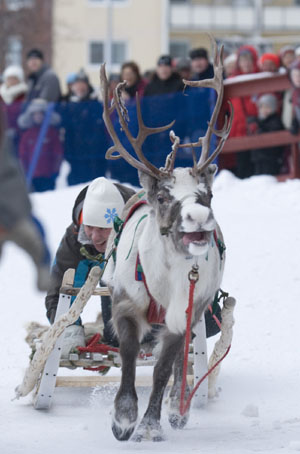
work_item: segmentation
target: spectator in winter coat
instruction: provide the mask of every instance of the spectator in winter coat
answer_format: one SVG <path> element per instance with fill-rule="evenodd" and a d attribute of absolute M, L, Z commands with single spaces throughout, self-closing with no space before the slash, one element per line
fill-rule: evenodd
<path fill-rule="evenodd" d="M 28 80 L 28 90 L 26 98 L 26 102 L 30 102 L 34 99 L 39 98 L 51 102 L 56 102 L 60 100 L 61 94 L 59 79 L 52 69 L 44 63 L 44 57 L 42 52 L 38 49 L 31 49 L 27 54 L 27 58 L 26 62 L 29 73 Z"/>
<path fill-rule="evenodd" d="M 191 60 L 192 80 L 202 80 L 214 77 L 214 72 L 213 65 L 209 62 L 208 51 L 204 48 L 197 48 L 191 50 L 189 54 Z"/>
<path fill-rule="evenodd" d="M 14 146 L 15 155 L 17 154 L 19 129 L 17 123 L 17 119 L 20 114 L 27 90 L 27 86 L 24 80 L 24 76 L 23 69 L 19 66 L 12 65 L 7 67 L 3 73 L 3 83 L 0 88 L 0 100 L 6 115 L 7 129 L 7 133 L 11 139 Z"/>
<path fill-rule="evenodd" d="M 256 133 L 259 134 L 275 131 L 283 130 L 284 127 L 278 112 L 278 102 L 277 97 L 273 94 L 265 94 L 258 99 L 258 108 L 257 129 Z M 285 149 L 285 147 L 280 146 L 278 147 L 273 147 L 251 150 L 251 157 L 254 167 L 254 175 L 259 175 L 263 174 L 270 175 L 278 175 L 282 166 Z"/>
<path fill-rule="evenodd" d="M 138 65 L 133 61 L 129 61 L 124 63 L 121 68 L 121 75 L 120 79 L 127 82 L 126 86 L 122 92 L 122 97 L 127 101 L 131 100 L 135 100 L 136 94 L 137 92 L 140 99 L 144 95 L 144 91 L 147 84 L 143 79 L 140 73 Z"/>
<path fill-rule="evenodd" d="M 4 122 L 1 106 L 0 107 L 0 257 L 2 248 L 5 242 L 9 241 L 13 242 L 27 252 L 31 257 L 35 265 L 37 273 L 37 286 L 39 290 L 45 291 L 49 284 L 49 269 L 50 257 L 48 249 L 44 239 L 43 229 L 38 221 L 32 217 L 31 211 L 31 207 L 26 188 L 25 180 L 17 161 L 11 152 L 10 139 L 5 135 Z"/>
<path fill-rule="evenodd" d="M 255 100 L 250 96 L 242 96 L 235 98 L 231 98 L 231 102 L 233 106 L 234 116 L 231 130 L 230 137 L 243 137 L 252 134 L 256 126 L 257 108 Z M 259 70 L 257 62 L 258 58 L 255 48 L 251 46 L 246 45 L 239 48 L 237 54 L 237 69 L 234 75 L 235 76 L 257 73 Z M 250 155 L 250 151 L 245 151 L 236 153 L 235 173 L 240 178 L 246 178 L 252 175 L 253 171 L 251 159 Z"/>
<path fill-rule="evenodd" d="M 281 65 L 280 72 L 287 72 L 289 68 L 290 65 L 294 62 L 295 58 L 295 49 L 294 47 L 290 45 L 286 45 L 281 48 L 279 52 L 280 59 L 281 61 Z"/>
<path fill-rule="evenodd" d="M 55 185 L 55 181 L 58 175 L 63 156 L 63 149 L 59 137 L 58 131 L 54 126 L 58 125 L 60 121 L 60 116 L 56 113 L 52 111 L 49 125 L 42 143 L 39 157 L 35 168 L 33 174 L 31 185 L 33 191 L 39 192 L 54 189 Z M 21 135 L 19 149 L 19 157 L 25 172 L 27 174 L 31 164 L 38 139 L 40 135 L 42 126 L 48 106 L 47 102 L 42 99 L 34 99 L 23 114 L 18 118 L 18 124 L 23 131 Z"/>
<path fill-rule="evenodd" d="M 106 165 L 105 154 L 108 147 L 108 139 L 102 117 L 103 109 L 102 104 L 98 99 L 98 95 L 94 90 L 89 81 L 88 77 L 82 69 L 76 75 L 75 79 L 71 85 L 71 95 L 68 102 L 61 103 L 62 125 L 65 132 L 64 157 L 69 163 L 71 168 L 68 177 L 69 186 L 89 181 L 101 175 L 105 175 L 106 169 Z"/>
<path fill-rule="evenodd" d="M 300 60 L 295 60 L 293 64 L 290 66 L 288 74 L 292 84 L 291 98 L 292 104 L 292 120 L 290 129 L 291 133 L 295 135 L 299 133 L 300 125 Z"/>
<path fill-rule="evenodd" d="M 280 67 L 281 61 L 280 63 L 280 58 L 277 54 L 273 53 L 266 53 L 262 54 L 258 61 L 258 65 L 261 71 L 263 72 L 267 72 L 278 73 Z"/>
<path fill-rule="evenodd" d="M 47 317 L 52 325 L 54 321 L 59 297 L 59 291 L 65 271 L 69 268 L 75 268 L 75 279 L 74 284 L 77 288 L 83 285 L 91 268 L 96 265 L 103 267 L 104 254 L 107 241 L 113 225 L 114 217 L 121 215 L 125 203 L 134 194 L 133 190 L 119 184 L 114 184 L 103 176 L 92 181 L 90 185 L 82 190 L 76 199 L 73 209 L 71 225 L 67 229 L 59 246 L 51 272 L 51 281 L 46 298 Z M 65 340 L 62 353 L 66 357 L 73 347 L 85 345 L 84 332 L 80 318 L 75 325 L 71 325 L 66 329 Z M 116 340 L 108 323 L 111 318 L 111 297 L 101 297 L 102 315 L 104 325 L 103 342 L 114 344 Z"/>
<path fill-rule="evenodd" d="M 181 91 L 183 88 L 183 83 L 178 73 L 173 71 L 172 64 L 172 58 L 168 55 L 162 55 L 158 60 L 156 70 L 151 80 L 144 90 L 144 95 L 147 96 L 160 95 L 174 93 Z"/>

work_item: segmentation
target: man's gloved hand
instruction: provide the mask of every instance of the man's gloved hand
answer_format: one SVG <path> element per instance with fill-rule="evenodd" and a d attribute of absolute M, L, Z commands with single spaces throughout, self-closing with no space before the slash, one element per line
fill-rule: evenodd
<path fill-rule="evenodd" d="M 78 346 L 85 347 L 86 345 L 85 340 L 84 329 L 82 325 L 69 325 L 65 330 L 64 335 L 64 339 L 62 349 L 61 358 L 66 359 L 70 358 L 69 357 L 70 352 Z"/>

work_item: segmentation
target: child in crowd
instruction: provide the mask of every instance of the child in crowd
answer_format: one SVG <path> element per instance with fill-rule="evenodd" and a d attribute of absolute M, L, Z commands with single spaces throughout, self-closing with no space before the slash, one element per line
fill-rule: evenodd
<path fill-rule="evenodd" d="M 48 190 L 54 189 L 55 185 L 55 180 L 58 175 L 63 156 L 63 149 L 59 137 L 58 131 L 54 126 L 58 125 L 60 121 L 60 117 L 57 113 L 53 112 L 51 114 L 49 125 L 42 143 L 38 160 L 35 168 L 33 172 L 33 176 L 31 186 L 32 191 L 36 191 L 40 192 Z M 35 99 L 29 105 L 26 111 L 19 117 L 18 122 L 20 128 L 24 130 L 21 136 L 19 150 L 19 158 L 27 175 L 31 164 L 36 146 L 48 107 L 48 103 L 42 99 Z"/>
<path fill-rule="evenodd" d="M 277 97 L 273 94 L 265 94 L 259 98 L 257 104 L 258 104 L 257 133 L 260 134 L 284 129 L 284 127 L 278 112 L 278 102 Z M 251 151 L 251 159 L 253 163 L 254 171 L 254 175 L 259 175 L 263 174 L 270 175 L 278 175 L 282 166 L 285 148 L 285 147 L 280 146 L 278 147 L 273 147 L 257 149 Z"/>

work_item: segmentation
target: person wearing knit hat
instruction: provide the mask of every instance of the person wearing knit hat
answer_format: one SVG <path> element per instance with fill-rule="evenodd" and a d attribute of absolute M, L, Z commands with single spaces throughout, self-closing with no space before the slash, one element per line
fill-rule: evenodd
<path fill-rule="evenodd" d="M 44 62 L 44 57 L 43 52 L 39 49 L 33 48 L 27 54 L 26 64 L 29 73 L 28 80 L 28 91 L 26 97 L 26 101 L 29 102 L 36 98 L 42 98 L 49 102 L 56 102 L 60 100 L 61 94 L 59 79 L 52 69 Z"/>
<path fill-rule="evenodd" d="M 47 317 L 51 324 L 54 322 L 59 298 L 59 291 L 65 271 L 69 268 L 75 268 L 75 275 L 74 286 L 79 288 L 83 285 L 90 270 L 94 266 L 104 267 L 104 255 L 108 238 L 113 226 L 116 216 L 121 217 L 124 205 L 134 193 L 132 189 L 120 184 L 115 183 L 103 177 L 95 179 L 79 193 L 75 201 L 72 214 L 72 222 L 67 229 L 61 241 L 56 253 L 54 264 L 51 271 L 51 282 L 47 294 L 45 302 L 47 310 Z M 73 347 L 85 345 L 84 329 L 80 318 L 75 324 L 68 327 L 65 332 L 65 338 L 62 352 L 62 356 L 67 358 Z M 102 341 L 117 346 L 117 342 L 109 323 L 111 316 L 111 297 L 101 297 L 102 316 L 104 324 Z"/>
<path fill-rule="evenodd" d="M 262 72 L 270 72 L 277 73 L 280 67 L 280 58 L 277 54 L 273 53 L 264 53 L 259 59 L 258 64 Z"/>
<path fill-rule="evenodd" d="M 82 220 L 85 233 L 92 242 L 97 251 L 104 253 L 107 240 L 114 223 L 114 219 L 121 216 L 122 211 L 124 207 L 124 200 L 116 186 L 109 180 L 104 177 L 99 177 L 90 184 L 87 191 L 83 206 L 82 215 Z"/>
<path fill-rule="evenodd" d="M 192 78 L 194 80 L 202 80 L 214 77 L 213 65 L 210 63 L 207 50 L 202 47 L 193 49 L 189 52 L 189 56 L 191 60 L 191 64 Z"/>

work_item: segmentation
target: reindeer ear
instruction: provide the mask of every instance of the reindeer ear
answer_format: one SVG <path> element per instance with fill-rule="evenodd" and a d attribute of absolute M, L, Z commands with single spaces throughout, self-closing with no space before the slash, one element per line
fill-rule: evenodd
<path fill-rule="evenodd" d="M 210 187 L 211 187 L 215 176 L 217 172 L 218 168 L 216 164 L 210 164 L 207 168 L 207 173 L 208 183 Z"/>
<path fill-rule="evenodd" d="M 147 193 L 149 199 L 151 199 L 156 192 L 158 180 L 154 177 L 140 170 L 139 169 L 138 174 L 140 183 Z"/>

